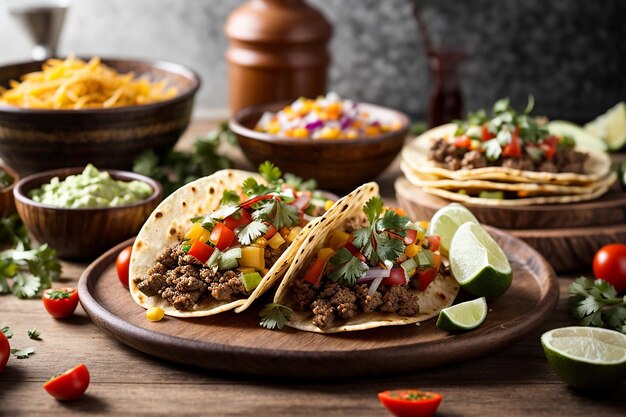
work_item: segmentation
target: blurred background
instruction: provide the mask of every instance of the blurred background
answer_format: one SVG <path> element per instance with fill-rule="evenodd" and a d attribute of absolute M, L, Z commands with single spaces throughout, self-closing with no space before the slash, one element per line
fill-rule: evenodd
<path fill-rule="evenodd" d="M 535 113 L 580 122 L 590 120 L 624 98 L 626 91 L 626 0 L 583 1 L 577 0 L 470 0 L 423 1 L 423 16 L 436 44 L 463 49 L 468 55 L 462 67 L 462 84 L 466 110 L 488 107 L 499 97 L 508 96 L 522 107 L 528 94 L 534 94 L 537 102 Z M 204 83 L 195 105 L 200 113 L 227 114 L 227 91 L 225 53 L 227 43 L 223 30 L 226 17 L 243 0 L 74 0 L 67 14 L 59 46 L 60 53 L 128 57 L 161 58 L 189 65 L 201 74 Z M 430 78 L 424 50 L 408 0 L 310 0 L 311 4 L 320 8 L 334 25 L 332 47 L 331 88 L 346 97 L 380 104 L 403 110 L 416 119 L 425 118 L 430 88 Z M 0 0 L 0 64 L 30 59 L 32 43 L 8 9 L 24 0 Z"/>

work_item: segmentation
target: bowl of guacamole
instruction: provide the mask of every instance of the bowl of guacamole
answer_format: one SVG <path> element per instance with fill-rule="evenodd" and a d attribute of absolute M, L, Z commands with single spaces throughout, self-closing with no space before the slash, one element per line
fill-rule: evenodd
<path fill-rule="evenodd" d="M 32 235 L 41 243 L 47 243 L 55 249 L 60 257 L 85 260 L 95 258 L 114 245 L 135 235 L 151 212 L 155 209 L 162 197 L 162 187 L 157 181 L 139 174 L 123 171 L 99 169 L 90 164 L 84 167 L 53 170 L 31 175 L 19 181 L 15 186 L 13 192 L 18 212 Z"/>

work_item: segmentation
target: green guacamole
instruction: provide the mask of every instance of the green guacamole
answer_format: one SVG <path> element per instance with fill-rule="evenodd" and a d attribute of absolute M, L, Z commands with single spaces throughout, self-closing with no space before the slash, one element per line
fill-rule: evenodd
<path fill-rule="evenodd" d="M 107 172 L 97 170 L 93 165 L 88 164 L 81 174 L 69 176 L 62 181 L 57 177 L 53 177 L 49 184 L 45 184 L 29 192 L 28 196 L 34 201 L 63 208 L 99 208 L 129 205 L 145 199 L 153 193 L 151 186 L 141 181 L 121 181 L 113 179 Z"/>

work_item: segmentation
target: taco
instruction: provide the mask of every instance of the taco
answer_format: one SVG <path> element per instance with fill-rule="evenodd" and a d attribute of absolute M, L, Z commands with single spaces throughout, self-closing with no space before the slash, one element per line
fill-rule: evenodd
<path fill-rule="evenodd" d="M 130 291 L 134 300 L 145 309 L 155 306 L 163 308 L 166 315 L 181 317 L 197 317 L 210 315 L 233 309 L 242 311 L 283 276 L 293 259 L 295 253 L 312 228 L 310 221 L 323 213 L 332 202 L 316 191 L 311 191 L 314 185 L 291 176 L 288 182 L 282 180 L 280 170 L 267 162 L 260 167 L 261 175 L 235 170 L 223 170 L 190 183 L 179 189 L 162 202 L 149 217 L 139 233 L 133 247 L 130 265 Z"/>
<path fill-rule="evenodd" d="M 329 211 L 316 221 L 316 225 L 297 252 L 294 260 L 278 289 L 273 302 L 293 309 L 287 325 L 300 330 L 323 333 L 330 333 L 361 330 L 376 327 L 416 323 L 435 317 L 440 310 L 452 304 L 459 290 L 459 285 L 452 276 L 447 261 L 439 254 L 439 237 L 425 235 L 425 228 L 413 222 L 400 211 L 384 208 L 376 183 L 367 183 L 337 202 Z"/>

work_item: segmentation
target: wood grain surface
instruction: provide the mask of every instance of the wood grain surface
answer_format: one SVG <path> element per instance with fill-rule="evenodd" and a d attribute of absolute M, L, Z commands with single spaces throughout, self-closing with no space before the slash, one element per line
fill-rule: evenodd
<path fill-rule="evenodd" d="M 605 197 L 597 201 L 558 205 L 519 207 L 490 207 L 467 205 L 481 223 L 492 225 L 496 224 L 513 226 L 509 229 L 502 229 L 523 240 L 543 255 L 557 272 L 567 272 L 586 268 L 592 263 L 594 253 L 607 243 L 626 242 L 626 193 L 615 188 Z M 415 218 L 430 218 L 440 208 L 451 202 L 440 197 L 422 192 L 419 188 L 411 184 L 404 178 L 398 178 L 395 182 L 396 195 L 399 203 Z M 566 227 L 565 224 L 579 224 L 579 227 Z M 532 223 L 544 225 L 543 228 L 536 228 Z M 611 221 L 602 225 L 607 219 Z"/>
<path fill-rule="evenodd" d="M 189 319 L 167 318 L 156 324 L 145 320 L 145 311 L 132 300 L 128 291 L 119 286 L 115 268 L 115 259 L 120 251 L 131 244 L 132 240 L 119 245 L 90 265 L 83 274 L 78 285 L 82 306 L 94 323 L 115 338 L 143 352 L 174 361 L 216 370 L 264 375 L 302 377 L 346 377 L 380 375 L 424 369 L 487 355 L 518 341 L 535 329 L 550 315 L 558 300 L 558 289 L 553 270 L 539 254 L 521 241 L 491 228 L 491 233 L 509 256 L 514 276 L 513 283 L 505 295 L 490 303 L 486 321 L 475 331 L 462 334 L 451 334 L 436 328 L 434 319 L 415 325 L 387 327 L 363 331 L 329 335 L 304 332 L 289 328 L 272 332 L 259 326 L 259 309 L 272 299 L 270 293 L 241 314 L 228 313 L 202 318 Z M 473 299 L 462 292 L 460 298 Z"/>
<path fill-rule="evenodd" d="M 11 341 L 14 347 L 34 346 L 37 353 L 28 359 L 10 359 L 8 366 L 0 376 L 0 416 L 69 416 L 80 415 L 137 416 L 323 416 L 328 417 L 351 416 L 391 416 L 377 403 L 376 392 L 386 389 L 416 387 L 441 392 L 444 399 L 437 415 L 443 417 L 476 416 L 545 416 L 602 417 L 623 416 L 626 405 L 626 383 L 605 395 L 579 393 L 566 387 L 546 363 L 539 341 L 540 334 L 550 329 L 576 324 L 566 311 L 567 288 L 573 276 L 559 277 L 560 299 L 556 310 L 541 327 L 510 348 L 483 358 L 423 371 L 382 377 L 339 380 L 328 378 L 319 381 L 232 375 L 178 364 L 153 358 L 120 343 L 93 325 L 80 307 L 74 316 L 66 320 L 56 320 L 47 315 L 40 300 L 19 300 L 12 296 L 0 296 L 0 326 L 10 325 L 15 335 Z M 91 384 L 84 398 L 70 403 L 57 402 L 47 395 L 41 386 L 48 378 L 81 362 L 87 363 L 91 374 Z M 378 179 L 387 202 L 394 204 L 393 181 L 398 169 L 396 164 Z M 75 285 L 86 264 L 64 263 L 63 281 L 59 285 Z M 41 331 L 43 341 L 32 341 L 26 336 L 27 329 L 34 327 Z M 209 129 L 211 123 L 194 123 L 190 137 Z"/>

